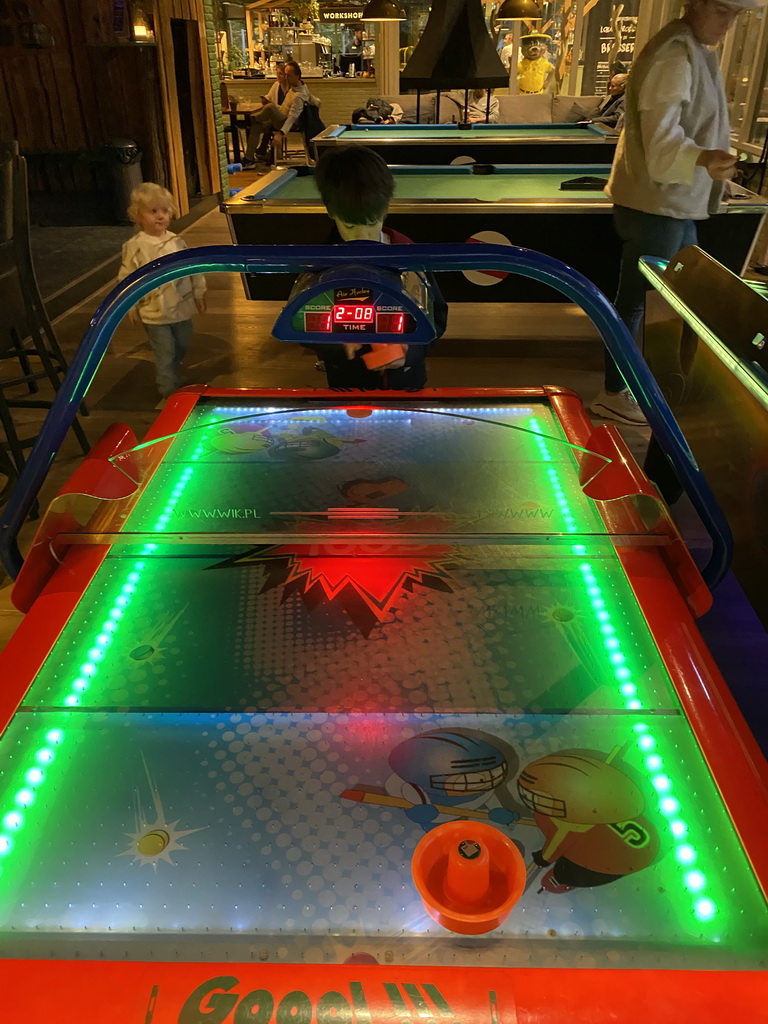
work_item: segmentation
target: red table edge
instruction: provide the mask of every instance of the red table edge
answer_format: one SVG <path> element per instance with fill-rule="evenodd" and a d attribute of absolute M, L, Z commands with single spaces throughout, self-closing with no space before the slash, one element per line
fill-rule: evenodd
<path fill-rule="evenodd" d="M 323 996 L 331 993 L 348 1004 L 347 1012 L 324 1013 L 322 1019 L 371 1024 L 406 1024 L 414 1020 L 491 1024 L 642 1024 L 723 1024 L 731 1020 L 755 1021 L 768 1001 L 767 972 L 651 970 L 641 969 L 434 967 L 367 964 L 284 964 L 244 962 L 208 963 L 20 960 L 0 960 L 0 980 L 7 981 L 2 1004 L 9 1020 L 40 1021 L 54 1018 L 58 1024 L 192 1024 L 209 1019 L 225 1024 L 252 1018 L 246 994 L 258 991 L 258 1020 L 274 1022 L 273 1012 L 262 1012 L 266 1002 L 282 1021 L 297 1019 L 278 1004 L 301 996 L 313 1010 L 299 1019 L 321 1020 L 315 1013 Z M 228 999 L 223 1007 L 208 1000 Z"/>
<path fill-rule="evenodd" d="M 682 596 L 672 582 L 658 552 L 648 548 L 618 553 L 688 720 L 764 894 L 768 897 L 768 766 L 698 630 Z M 429 398 L 547 400 L 553 406 L 569 441 L 584 447 L 594 428 L 585 411 L 580 397 L 571 389 L 553 386 L 491 389 L 437 388 L 411 392 L 352 392 L 324 389 L 222 389 L 195 385 L 173 394 L 146 436 L 147 441 L 179 431 L 199 398 L 228 398 L 271 399 L 310 398 L 376 406 L 380 398 L 422 402 Z M 4 731 L 67 620 L 107 552 L 99 547 L 90 557 L 63 560 L 68 574 L 67 594 L 62 594 L 56 574 L 37 599 L 44 602 L 24 619 L 0 657 L 0 678 L 9 678 L 13 681 L 0 692 L 0 730 Z M 696 702 L 688 677 L 698 680 Z M 679 623 L 673 635 L 667 632 L 670 621 Z M 53 604 L 48 600 L 55 593 L 59 599 Z M 46 613 L 37 621 L 44 604 Z"/>

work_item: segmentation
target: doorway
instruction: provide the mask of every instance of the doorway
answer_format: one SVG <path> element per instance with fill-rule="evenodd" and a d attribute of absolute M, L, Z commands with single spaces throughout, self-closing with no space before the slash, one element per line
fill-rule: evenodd
<path fill-rule="evenodd" d="M 171 19 L 174 65 L 180 132 L 182 144 L 183 162 L 187 193 L 190 203 L 201 194 L 200 176 L 198 164 L 195 123 L 195 97 L 193 91 L 193 68 L 196 55 L 192 48 L 195 44 L 197 28 L 196 22 L 180 19 Z"/>

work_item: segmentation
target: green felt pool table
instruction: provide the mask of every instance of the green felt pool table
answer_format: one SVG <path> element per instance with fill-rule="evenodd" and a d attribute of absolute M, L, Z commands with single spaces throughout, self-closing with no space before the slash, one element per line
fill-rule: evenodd
<path fill-rule="evenodd" d="M 584 164 L 576 165 L 394 166 L 395 192 L 386 223 L 418 243 L 462 243 L 470 241 L 524 246 L 557 258 L 580 271 L 611 297 L 615 293 L 621 246 L 612 226 L 612 205 L 598 182 L 598 190 L 561 190 L 562 183 L 586 176 L 607 180 L 608 165 Z M 317 244 L 329 240 L 331 224 L 315 187 L 312 168 L 277 169 L 233 196 L 221 206 L 228 218 L 233 241 L 242 244 Z M 768 207 L 768 200 L 737 187 L 738 197 L 722 203 L 722 212 L 699 225 L 699 244 L 728 269 L 741 273 Z M 497 273 L 465 272 L 440 277 L 448 301 L 559 301 L 559 293 L 540 283 Z M 260 275 L 259 279 L 248 278 L 247 289 L 251 298 L 286 298 L 291 288 L 289 275 Z"/>
<path fill-rule="evenodd" d="M 390 164 L 449 164 L 457 158 L 468 157 L 479 163 L 539 164 L 544 163 L 611 163 L 619 135 L 590 123 L 575 124 L 476 124 L 466 128 L 453 124 L 417 125 L 331 125 L 312 140 L 318 157 L 324 152 L 352 143 L 364 145 L 374 150 Z"/>

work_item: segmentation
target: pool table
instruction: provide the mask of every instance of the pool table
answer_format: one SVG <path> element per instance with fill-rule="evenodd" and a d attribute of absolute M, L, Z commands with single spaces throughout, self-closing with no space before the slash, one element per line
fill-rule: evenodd
<path fill-rule="evenodd" d="M 467 128 L 452 124 L 418 125 L 331 125 L 312 140 L 318 158 L 325 152 L 352 143 L 369 147 L 383 157 L 388 164 L 417 164 L 422 165 L 449 164 L 458 158 L 468 157 L 480 164 L 611 163 L 619 135 L 593 124 L 577 124 L 475 124 Z"/>
<path fill-rule="evenodd" d="M 652 286 L 646 297 L 644 355 L 719 503 L 728 519 L 734 538 L 733 572 L 763 624 L 768 628 L 768 380 L 768 289 L 765 284 L 739 279 L 696 247 L 689 247 L 669 261 L 644 260 L 640 266 Z M 668 462 L 661 457 L 648 468 L 655 480 L 663 485 L 665 478 L 656 471 L 662 467 L 669 473 Z M 658 454 L 652 445 L 650 457 L 654 460 Z M 674 500 L 674 489 L 666 498 Z"/>
<path fill-rule="evenodd" d="M 553 256 L 580 271 L 610 297 L 615 293 L 621 248 L 612 226 L 611 203 L 599 186 L 598 190 L 560 190 L 561 183 L 586 176 L 607 179 L 609 166 L 588 164 L 532 166 L 394 166 L 395 194 L 386 223 L 417 242 L 448 243 L 473 241 L 520 245 Z M 331 224 L 315 187 L 312 168 L 289 168 L 272 171 L 222 204 L 234 242 L 242 244 L 317 244 L 328 240 Z M 721 213 L 700 224 L 700 244 L 734 273 L 741 273 L 768 207 L 768 200 L 736 187 L 739 197 L 724 202 Z M 471 272 L 442 275 L 440 282 L 446 298 L 451 302 L 506 301 L 563 301 L 561 296 L 543 283 L 525 281 L 514 275 Z M 254 299 L 282 299 L 288 296 L 293 278 L 286 275 L 263 275 L 246 279 L 247 294 Z"/>

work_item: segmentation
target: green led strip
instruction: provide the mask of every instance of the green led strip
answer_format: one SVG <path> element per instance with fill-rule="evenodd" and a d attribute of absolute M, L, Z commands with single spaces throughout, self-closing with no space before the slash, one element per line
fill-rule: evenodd
<path fill-rule="evenodd" d="M 6 857 L 13 849 L 15 837 L 28 821 L 24 812 L 34 804 L 37 792 L 47 779 L 46 769 L 56 759 L 57 749 L 65 740 L 64 729 L 48 729 L 38 742 L 39 748 L 34 755 L 32 764 L 21 769 L 20 789 L 14 795 L 12 809 L 0 810 L 0 858 Z M 66 707 L 76 707 L 98 672 L 99 665 L 118 630 L 126 610 L 135 596 L 146 562 L 141 558 L 132 565 L 90 650 L 87 657 L 63 702 Z M 172 513 L 194 473 L 194 467 L 188 466 L 181 475 L 153 528 L 153 532 L 162 532 L 170 521 Z M 189 460 L 197 462 L 205 450 L 204 445 L 208 435 L 204 435 Z M 146 543 L 140 550 L 140 556 L 150 555 L 158 546 L 154 543 Z M 204 426 L 214 426 L 219 420 L 214 420 Z"/>
<path fill-rule="evenodd" d="M 681 317 L 713 351 L 723 363 L 763 407 L 768 409 L 768 393 L 764 382 L 757 374 L 750 370 L 748 363 L 738 358 L 682 301 L 670 286 L 655 269 L 645 266 L 641 261 L 640 266 L 643 273 L 669 304 Z"/>
<path fill-rule="evenodd" d="M 695 917 L 703 923 L 712 919 L 717 915 L 717 904 L 706 894 L 707 880 L 704 874 L 694 866 L 698 859 L 697 849 L 687 840 L 689 828 L 681 813 L 680 801 L 675 795 L 672 780 L 665 772 L 662 757 L 656 752 L 657 742 L 648 725 L 642 722 L 633 725 L 634 739 L 644 759 L 644 764 L 650 775 L 650 781 L 659 798 L 659 809 L 668 822 L 676 860 L 684 871 L 683 882 L 686 890 L 694 896 L 693 911 Z M 599 627 L 607 657 L 627 710 L 642 711 L 643 706 L 637 695 L 637 690 L 610 613 L 607 608 L 595 569 L 588 561 L 578 565 L 585 591 Z M 566 532 L 577 533 L 577 527 L 556 469 L 550 466 L 547 474 L 566 525 Z M 552 462 L 542 424 L 534 417 L 529 420 L 529 427 L 534 435 L 543 461 Z M 587 547 L 581 543 L 570 547 L 573 554 L 580 557 L 588 557 Z"/>

